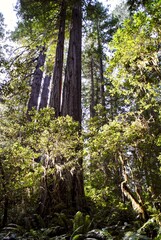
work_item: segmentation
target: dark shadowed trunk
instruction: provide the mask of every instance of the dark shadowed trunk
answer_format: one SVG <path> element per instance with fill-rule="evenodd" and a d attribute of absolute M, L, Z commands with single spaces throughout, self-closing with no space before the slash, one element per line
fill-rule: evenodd
<path fill-rule="evenodd" d="M 55 62 L 53 76 L 51 94 L 49 106 L 54 108 L 55 112 L 55 116 L 58 117 L 60 114 L 61 96 L 62 84 L 63 60 L 64 52 L 64 45 L 65 31 L 65 27 L 66 9 L 66 1 L 64 0 L 62 2 L 62 4 L 60 16 L 60 21 L 59 30 L 57 47 L 56 52 Z"/>
<path fill-rule="evenodd" d="M 5 161 L 3 160 L 1 160 L 0 163 L 0 173 L 2 180 L 3 194 L 4 192 L 3 197 L 3 216 L 1 217 L 2 221 L 2 227 L 5 227 L 7 225 L 8 215 L 9 202 L 7 190 L 6 185 L 7 185 L 7 181 L 5 177 L 5 172 L 4 174 L 3 166 L 1 161 Z"/>
<path fill-rule="evenodd" d="M 69 115 L 73 117 L 73 119 L 80 122 L 81 124 L 81 50 L 82 28 L 82 19 L 81 6 L 81 2 L 82 1 L 78 0 L 75 4 L 73 8 L 72 17 L 72 23 L 70 35 L 69 49 L 68 53 L 66 70 L 65 74 L 64 87 L 63 93 L 62 114 L 64 116 Z"/>
<path fill-rule="evenodd" d="M 41 99 L 39 109 L 47 107 L 48 101 L 49 92 L 49 88 L 51 76 L 45 76 L 43 86 L 41 97 Z"/>
<path fill-rule="evenodd" d="M 33 108 L 37 109 L 38 107 L 38 100 L 41 87 L 42 80 L 43 76 L 43 70 L 42 72 L 41 67 L 43 67 L 45 62 L 45 49 L 44 46 L 40 52 L 37 63 L 36 70 L 35 70 L 33 79 L 32 84 L 31 92 L 28 104 L 28 108 L 27 113 L 28 114 L 32 109 Z"/>

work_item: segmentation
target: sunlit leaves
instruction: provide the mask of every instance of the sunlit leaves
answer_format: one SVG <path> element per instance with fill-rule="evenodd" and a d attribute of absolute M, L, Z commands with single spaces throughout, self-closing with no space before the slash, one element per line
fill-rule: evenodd
<path fill-rule="evenodd" d="M 125 20 L 122 28 L 118 29 L 117 33 L 114 35 L 113 40 L 111 44 L 114 50 L 114 55 L 111 59 L 108 70 L 111 76 L 110 75 L 111 82 L 115 88 L 111 89 L 113 94 L 117 92 L 120 96 L 122 95 L 125 100 L 125 105 L 128 111 L 127 99 L 137 109 L 149 109 L 154 103 L 159 95 L 158 89 L 160 77 L 159 68 L 159 64 L 157 56 L 158 48 L 158 42 L 160 38 L 157 25 L 154 21 L 153 16 L 147 15 L 146 12 L 138 12 L 130 19 Z"/>
<path fill-rule="evenodd" d="M 44 1 L 36 1 L 32 2 L 32 4 L 27 1 L 20 1 L 20 3 L 17 7 L 18 12 L 22 19 L 18 26 L 18 27 L 14 34 L 15 38 L 16 38 L 20 39 L 25 38 L 29 41 L 34 42 L 35 40 L 35 44 L 39 45 L 43 44 L 41 43 L 46 44 L 49 39 L 53 36 L 53 29 L 55 32 L 55 30 L 57 26 L 57 20 L 59 9 L 59 3 L 55 3 L 50 1 L 42 2 Z"/>
<path fill-rule="evenodd" d="M 29 143 L 28 144 L 32 143 L 33 147 L 36 151 L 40 151 L 43 154 L 47 154 L 54 162 L 54 158 L 55 158 L 60 155 L 68 160 L 69 159 L 75 157 L 77 158 L 80 157 L 79 149 L 78 152 L 74 152 L 81 143 L 81 139 L 79 135 L 79 130 L 78 123 L 74 122 L 70 116 L 55 118 L 54 113 L 52 109 L 43 109 L 39 111 L 41 112 L 36 112 L 36 113 L 32 118 L 32 122 L 28 123 L 23 130 L 25 135 L 26 133 L 28 136 L 25 141 Z"/>
<path fill-rule="evenodd" d="M 67 116 L 65 117 L 55 118 L 53 109 L 43 109 L 38 112 L 33 110 L 30 114 L 32 115 L 31 121 L 28 121 L 24 116 L 22 118 L 23 113 L 16 113 L 14 112 L 7 118 L 8 113 L 4 110 L 3 116 L 3 120 L 0 125 L 1 138 L 0 143 L 0 178 L 1 182 L 0 187 L 2 195 L 6 194 L 8 197 L 10 192 L 11 201 L 17 200 L 20 204 L 20 208 L 24 206 L 21 203 L 21 199 L 24 198 L 26 202 L 30 203 L 31 200 L 37 201 L 37 196 L 40 192 L 39 188 L 42 180 L 42 176 L 47 172 L 53 176 L 53 180 L 56 176 L 56 172 L 61 175 L 63 171 L 69 170 L 72 173 L 79 163 L 79 161 L 82 157 L 82 140 L 79 131 L 78 123 L 74 122 L 71 117 Z M 15 118 L 19 117 L 21 120 Z"/>
<path fill-rule="evenodd" d="M 109 124 L 106 124 L 102 127 L 100 129 L 94 136 L 94 137 L 90 139 L 89 144 L 91 151 L 90 155 L 91 154 L 96 154 L 97 156 L 101 156 L 101 155 L 106 153 L 107 155 L 110 153 L 114 154 L 118 152 L 119 151 L 126 150 L 130 145 L 132 146 L 136 144 L 137 140 L 144 138 L 144 135 L 148 129 L 148 126 L 145 121 L 137 118 L 135 119 L 130 123 L 126 122 L 125 121 L 126 118 L 124 116 L 120 116 L 113 121 L 110 121 Z"/>

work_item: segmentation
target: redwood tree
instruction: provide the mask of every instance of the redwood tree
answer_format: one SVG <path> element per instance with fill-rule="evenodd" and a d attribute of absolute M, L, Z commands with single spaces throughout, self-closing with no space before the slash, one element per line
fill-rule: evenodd
<path fill-rule="evenodd" d="M 63 93 L 62 114 L 64 116 L 68 115 L 72 116 L 75 121 L 79 121 L 81 124 L 81 50 L 82 28 L 82 13 L 81 0 L 79 0 L 75 2 L 72 13 L 72 24 L 70 34 L 69 48 L 67 60 L 67 64 L 65 72 L 64 88 Z"/>
<path fill-rule="evenodd" d="M 59 30 L 57 44 L 55 60 L 54 70 L 53 74 L 52 85 L 50 101 L 50 107 L 53 107 L 55 111 L 55 115 L 57 118 L 60 114 L 61 97 L 62 89 L 62 78 L 63 66 L 64 48 L 65 29 L 66 10 L 66 1 L 64 0 L 62 2 L 60 16 Z"/>
<path fill-rule="evenodd" d="M 28 104 L 28 112 L 27 112 L 28 114 L 30 110 L 31 111 L 34 106 L 37 110 L 38 108 L 38 100 L 40 92 L 41 85 L 43 76 L 43 70 L 42 72 L 41 67 L 43 67 L 45 62 L 45 49 L 43 46 L 42 48 L 39 55 L 37 62 L 36 68 L 34 74 L 32 82 L 31 92 Z"/>
<path fill-rule="evenodd" d="M 74 119 L 72 120 L 78 121 L 81 125 L 81 56 L 82 34 L 82 5 L 81 0 L 75 1 L 72 11 L 72 19 L 70 35 L 68 55 L 67 58 L 67 63 L 65 73 L 64 87 L 63 91 L 62 114 L 64 116 L 69 115 Z M 76 209 L 82 209 L 84 205 L 84 187 L 83 182 L 82 163 L 82 159 L 79 159 L 75 165 L 75 169 L 72 175 L 71 182 L 71 186 L 72 206 Z M 77 146 L 78 150 L 82 146 Z M 74 150 L 77 151 L 77 149 Z"/>

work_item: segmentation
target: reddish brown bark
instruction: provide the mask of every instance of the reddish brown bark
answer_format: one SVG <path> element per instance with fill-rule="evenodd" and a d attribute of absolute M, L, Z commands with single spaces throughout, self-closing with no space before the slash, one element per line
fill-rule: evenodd
<path fill-rule="evenodd" d="M 72 24 L 70 33 L 69 50 L 68 49 L 67 64 L 65 74 L 64 87 L 63 92 L 62 115 L 64 116 L 68 115 L 72 117 L 76 121 L 78 121 L 81 125 L 81 55 L 82 23 L 82 17 L 81 0 L 77 0 L 73 6 L 72 15 Z M 69 195 L 71 199 L 69 199 L 72 207 L 77 210 L 81 210 L 85 205 L 83 177 L 82 166 L 82 159 L 79 159 L 75 165 L 75 169 L 73 173 L 69 172 L 71 176 L 71 182 L 69 183 L 70 191 Z M 82 146 L 77 146 L 78 149 Z"/>
<path fill-rule="evenodd" d="M 65 31 L 65 27 L 66 9 L 66 2 L 67 1 L 63 0 L 62 3 L 60 15 L 60 23 L 59 30 L 57 47 L 56 52 L 55 62 L 53 76 L 51 94 L 49 106 L 54 108 L 55 112 L 55 116 L 58 117 L 60 114 L 61 97 L 62 87 L 62 77 L 63 67 L 64 49 L 64 45 Z"/>
<path fill-rule="evenodd" d="M 62 114 L 64 116 L 68 115 L 72 116 L 74 120 L 79 121 L 81 124 L 81 50 L 82 28 L 82 17 L 81 6 L 81 2 L 80 0 L 75 3 L 75 4 L 73 8 L 72 17 L 72 23 L 70 35 L 69 50 L 68 52 L 67 63 L 65 74 L 64 87 L 63 93 Z"/>

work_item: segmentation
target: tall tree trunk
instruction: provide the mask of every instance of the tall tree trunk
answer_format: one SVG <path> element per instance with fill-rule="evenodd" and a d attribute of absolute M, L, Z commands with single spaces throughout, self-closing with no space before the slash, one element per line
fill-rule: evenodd
<path fill-rule="evenodd" d="M 104 88 L 104 77 L 103 62 L 103 58 L 102 60 L 103 54 L 102 44 L 101 42 L 100 35 L 99 20 L 97 23 L 97 36 L 98 46 L 99 62 L 100 79 L 100 93 L 101 103 L 104 108 L 105 106 L 105 98 L 104 94 L 105 96 L 104 91 L 105 93 Z"/>
<path fill-rule="evenodd" d="M 90 116 L 92 119 L 95 115 L 95 109 L 94 111 L 95 102 L 95 98 L 94 93 L 95 95 L 94 86 L 94 71 L 93 73 L 94 69 L 94 64 L 93 57 L 91 57 L 91 93 L 90 108 Z"/>
<path fill-rule="evenodd" d="M 84 206 L 84 189 L 82 167 L 82 159 L 77 160 L 77 162 L 74 161 L 71 168 L 64 168 L 66 160 L 64 157 L 58 156 L 54 159 L 55 165 L 59 165 L 61 171 L 60 175 L 60 170 L 55 172 L 55 176 L 51 175 L 47 176 L 50 180 L 48 186 L 46 183 L 42 183 L 43 186 L 47 194 L 44 199 L 44 193 L 42 190 L 41 197 L 41 203 L 38 209 L 41 215 L 47 215 L 51 211 L 58 210 L 58 206 L 62 204 L 64 207 L 70 211 L 74 211 L 81 210 Z M 67 114 L 73 117 L 74 120 L 81 122 L 81 21 L 82 17 L 81 10 L 81 0 L 78 0 L 74 5 L 72 13 L 72 28 L 70 34 L 69 50 L 67 59 L 67 63 L 63 99 L 63 115 L 66 116 Z M 65 23 L 65 17 L 62 12 L 65 11 L 64 0 L 62 6 L 60 27 L 59 31 L 58 44 L 56 52 L 56 60 L 54 69 L 53 84 L 52 92 L 51 93 L 50 106 L 55 108 L 56 117 L 60 116 L 60 106 L 62 70 L 63 64 L 62 65 L 63 58 L 64 36 L 63 27 Z M 77 146 L 75 150 L 76 151 L 82 146 Z"/>
<path fill-rule="evenodd" d="M 100 57 L 100 87 L 101 99 L 101 103 L 104 108 L 105 108 L 105 97 L 104 82 L 104 77 L 103 62 L 102 57 Z"/>
<path fill-rule="evenodd" d="M 72 23 L 70 35 L 69 49 L 68 53 L 66 70 L 65 74 L 64 87 L 63 93 L 62 114 L 64 116 L 68 115 L 72 116 L 75 121 L 79 121 L 81 124 L 81 50 L 82 28 L 82 17 L 81 4 L 81 0 L 77 0 L 73 8 L 72 17 Z"/>
<path fill-rule="evenodd" d="M 49 75 L 45 76 L 43 86 L 41 97 L 41 99 L 39 109 L 47 107 L 48 101 L 49 92 L 49 88 L 51 76 L 47 76 Z"/>
<path fill-rule="evenodd" d="M 64 45 L 65 31 L 65 27 L 66 9 L 66 2 L 67 1 L 63 0 L 62 3 L 60 15 L 60 21 L 59 30 L 57 47 L 56 52 L 55 63 L 53 75 L 52 85 L 50 101 L 49 105 L 54 108 L 55 112 L 55 116 L 58 117 L 60 114 L 61 96 L 62 84 L 63 60 L 64 56 Z"/>
<path fill-rule="evenodd" d="M 72 15 L 72 23 L 70 35 L 69 47 L 67 59 L 67 64 L 65 73 L 65 77 L 63 93 L 62 114 L 64 116 L 68 115 L 72 117 L 76 121 L 78 121 L 81 125 L 81 50 L 82 28 L 82 11 L 81 0 L 77 0 L 73 6 Z M 70 183 L 65 183 L 70 185 L 70 193 L 67 194 L 71 196 L 71 201 L 71 206 L 76 210 L 84 208 L 84 187 L 83 180 L 82 163 L 82 159 L 79 159 L 75 165 L 74 171 L 70 170 L 71 179 Z M 78 149 L 82 146 L 77 146 Z M 74 150 L 77 151 L 77 149 Z"/>
<path fill-rule="evenodd" d="M 33 108 L 38 109 L 38 100 L 40 92 L 41 86 L 43 75 L 43 71 L 41 69 L 42 66 L 44 66 L 45 60 L 45 49 L 43 46 L 42 49 L 40 52 L 37 63 L 36 70 L 35 69 L 32 85 L 31 92 L 28 104 L 28 107 L 27 114 L 30 119 L 29 115 L 29 111 L 33 110 L 31 109 Z"/>
<path fill-rule="evenodd" d="M 49 106 L 54 108 L 55 112 L 55 116 L 58 117 L 60 114 L 61 95 L 62 85 L 63 60 L 64 56 L 64 46 L 65 30 L 66 8 L 66 0 L 62 0 L 62 1 L 59 20 L 59 26 L 58 39 L 56 51 L 55 61 L 53 73 L 52 85 L 50 98 L 49 102 Z M 42 189 L 40 193 L 40 202 L 37 210 L 40 215 L 44 217 L 46 215 L 48 215 L 51 209 L 54 209 L 55 205 L 61 203 L 63 199 L 61 199 L 58 197 L 60 193 L 59 188 L 57 187 L 54 193 L 53 189 L 56 188 L 52 186 L 60 186 L 61 181 L 60 176 L 56 176 L 56 180 L 54 180 L 55 178 L 52 174 L 50 175 L 47 174 L 47 170 L 45 167 L 44 178 L 43 180 L 42 178 Z M 48 97 L 48 87 L 50 83 L 50 77 L 46 76 L 44 80 L 44 85 L 40 104 L 40 108 L 47 106 Z M 54 203 L 51 201 L 51 194 L 54 199 Z M 47 179 L 49 178 L 50 180 L 50 184 L 47 184 Z M 47 158 L 44 162 L 48 162 Z M 59 157 L 56 159 L 59 160 Z"/>

